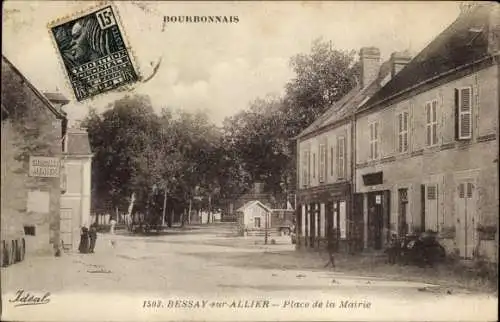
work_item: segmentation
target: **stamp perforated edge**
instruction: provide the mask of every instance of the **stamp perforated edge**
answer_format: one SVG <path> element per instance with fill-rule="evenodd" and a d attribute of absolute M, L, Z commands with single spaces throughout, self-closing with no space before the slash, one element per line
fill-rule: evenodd
<path fill-rule="evenodd" d="M 120 16 L 119 11 L 113 2 L 106 1 L 102 1 L 95 5 L 50 21 L 47 25 L 47 30 L 50 35 L 51 41 L 57 55 L 61 70 L 65 76 L 66 83 L 72 94 L 72 98 L 78 103 L 89 102 L 102 95 L 127 91 L 130 91 L 136 83 L 141 82 L 143 76 L 140 70 L 135 53 L 130 43 Z M 91 14 L 111 5 L 120 32 L 122 36 L 124 43 L 132 65 L 138 77 L 136 82 L 123 85 L 117 88 L 103 92 L 97 94 L 79 101 L 77 100 L 74 88 L 71 82 L 54 35 L 52 31 L 52 28 L 87 15 Z"/>

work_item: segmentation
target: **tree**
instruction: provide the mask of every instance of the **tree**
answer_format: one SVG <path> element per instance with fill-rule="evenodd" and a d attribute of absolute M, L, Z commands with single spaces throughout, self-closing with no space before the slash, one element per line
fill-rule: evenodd
<path fill-rule="evenodd" d="M 160 150 L 158 150 L 158 141 L 153 140 L 159 131 L 159 123 L 147 96 L 128 96 L 109 105 L 108 110 L 101 115 L 92 111 L 84 123 L 88 129 L 90 142 L 94 155 L 94 159 L 92 172 L 93 178 L 93 201 L 108 211 L 110 206 L 122 208 L 126 207 L 130 195 L 135 192 L 139 204 L 146 199 L 153 184 L 158 180 L 159 174 Z"/>
<path fill-rule="evenodd" d="M 355 52 L 338 50 L 333 48 L 331 42 L 326 42 L 319 38 L 314 41 L 310 54 L 299 54 L 291 58 L 290 64 L 296 75 L 286 86 L 284 110 L 287 120 L 288 137 L 293 137 L 297 135 L 337 101 L 345 95 L 355 86 L 360 74 L 360 65 L 355 60 Z"/>

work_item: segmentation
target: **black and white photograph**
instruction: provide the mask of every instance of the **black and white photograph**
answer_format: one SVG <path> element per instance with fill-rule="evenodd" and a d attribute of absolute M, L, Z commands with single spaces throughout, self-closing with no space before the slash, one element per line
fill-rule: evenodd
<path fill-rule="evenodd" d="M 1 284 L 1 321 L 498 321 L 499 168 L 500 114 L 500 5 L 493 1 L 268 1 L 66 1 L 12 0 L 3 2 L 1 97 Z"/>

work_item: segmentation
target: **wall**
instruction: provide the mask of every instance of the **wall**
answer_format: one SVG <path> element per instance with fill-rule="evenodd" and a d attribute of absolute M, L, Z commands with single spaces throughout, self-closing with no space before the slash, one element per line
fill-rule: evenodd
<path fill-rule="evenodd" d="M 329 131 L 303 141 L 299 142 L 299 160 L 297 174 L 299 178 L 299 189 L 305 189 L 302 172 L 304 164 L 303 161 L 304 151 L 309 150 L 310 152 L 310 169 L 309 173 L 310 177 L 310 185 L 307 187 L 314 187 L 326 184 L 332 184 L 338 182 L 343 182 L 350 179 L 351 174 L 350 159 L 351 155 L 350 151 L 351 139 L 351 124 L 349 123 L 337 127 Z M 345 139 L 345 149 L 344 153 L 345 157 L 345 174 L 344 178 L 339 178 L 337 172 L 337 159 L 336 155 L 337 151 L 337 139 L 342 135 Z M 326 168 L 326 174 L 325 181 L 320 184 L 319 179 L 320 159 L 319 157 L 320 144 L 326 144 L 326 160 L 325 164 Z M 333 150 L 333 165 L 332 162 L 332 148 Z M 315 158 L 315 166 L 312 164 Z M 315 174 L 312 172 L 315 167 Z"/>
<path fill-rule="evenodd" d="M 487 225 L 498 224 L 498 198 L 495 189 L 498 178 L 497 164 L 494 160 L 498 158 L 498 143 L 495 138 L 498 130 L 498 68 L 494 66 L 481 70 L 462 78 L 450 82 L 373 113 L 360 116 L 357 121 L 357 138 L 369 138 L 369 123 L 379 119 L 381 129 L 380 154 L 379 160 L 369 160 L 369 140 L 357 140 L 356 181 L 356 192 L 366 192 L 374 190 L 391 190 L 391 222 L 395 228 L 398 209 L 398 188 L 409 188 L 409 217 L 413 224 L 420 223 L 421 206 L 420 197 L 420 184 L 438 183 L 438 205 L 441 227 L 453 226 L 455 222 L 457 185 L 464 178 L 469 178 L 474 181 L 477 187 L 476 209 L 480 223 Z M 455 142 L 455 124 L 454 120 L 455 108 L 454 89 L 465 86 L 472 86 L 473 120 L 472 139 L 468 142 Z M 437 117 L 438 127 L 437 133 L 438 141 L 435 146 L 427 147 L 425 143 L 426 126 L 425 102 L 432 99 L 438 99 Z M 409 111 L 410 117 L 409 150 L 403 154 L 397 151 L 396 113 L 405 109 Z M 362 175 L 379 171 L 383 171 L 383 184 L 370 187 L 364 185 Z M 485 241 L 483 252 L 491 255 L 494 251 L 490 242 Z M 454 240 L 445 241 L 450 251 L 457 247 Z"/>
<path fill-rule="evenodd" d="M 265 229 L 266 227 L 266 216 L 269 212 L 260 206 L 260 205 L 255 204 L 246 208 L 244 212 L 244 225 L 246 229 L 250 230 L 255 229 Z M 260 228 L 259 227 L 255 227 L 255 218 L 260 218 Z M 271 223 L 270 221 L 271 219 L 269 214 L 267 219 L 269 220 L 269 227 Z"/>
<path fill-rule="evenodd" d="M 61 157 L 61 123 L 18 74 L 11 69 L 10 65 L 2 61 L 2 103 L 8 110 L 15 110 L 26 109 L 26 114 L 9 115 L 9 119 L 2 121 L 2 137 L 6 136 L 2 145 L 2 165 L 6 170 L 1 181 L 2 189 L 2 200 L 1 207 L 2 217 L 7 216 L 13 220 L 13 225 L 20 226 L 36 226 L 36 236 L 26 236 L 27 253 L 48 253 L 53 252 L 53 243 L 58 244 L 59 232 L 60 178 L 41 178 L 28 176 L 29 164 L 29 155 Z M 30 192 L 38 193 L 36 199 L 39 201 L 48 195 L 48 212 L 28 208 L 28 196 Z"/>

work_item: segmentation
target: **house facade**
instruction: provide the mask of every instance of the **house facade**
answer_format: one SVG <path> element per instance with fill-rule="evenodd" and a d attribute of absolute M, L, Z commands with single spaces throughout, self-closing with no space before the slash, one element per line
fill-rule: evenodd
<path fill-rule="evenodd" d="M 381 64 L 379 49 L 372 47 L 365 47 L 360 50 L 361 74 L 361 81 L 352 90 L 301 133 L 297 138 L 297 172 L 298 183 L 296 223 L 297 221 L 297 248 L 317 248 L 325 246 L 329 232 L 336 235 L 340 250 L 355 252 L 363 249 L 363 219 L 359 212 L 354 211 L 352 202 L 355 152 L 354 146 L 355 128 L 354 114 L 357 108 L 363 104 L 398 72 L 411 59 L 407 53 L 394 53 L 389 60 Z"/>
<path fill-rule="evenodd" d="M 254 201 L 249 201 L 239 208 L 238 208 L 236 212 L 238 220 L 239 229 L 244 235 L 249 234 L 256 232 L 264 231 L 271 228 L 271 216 L 272 210 L 261 202 L 257 200 L 252 200 Z"/>
<path fill-rule="evenodd" d="M 64 189 L 61 196 L 61 239 L 65 250 L 77 250 L 80 235 L 80 230 L 83 226 L 88 227 L 92 223 L 90 215 L 91 203 L 91 176 L 92 156 L 87 130 L 79 128 L 69 128 L 63 142 L 64 148 L 62 174 L 64 182 Z"/>
<path fill-rule="evenodd" d="M 382 249 L 392 234 L 403 234 L 429 230 L 437 232 L 448 253 L 455 253 L 463 258 L 472 258 L 480 255 L 492 259 L 497 259 L 498 229 L 498 135 L 499 131 L 498 122 L 500 86 L 499 79 L 499 8 L 495 5 L 476 6 L 463 14 L 424 49 L 399 73 L 356 112 L 356 143 L 354 208 L 363 214 L 364 230 L 364 248 Z"/>
<path fill-rule="evenodd" d="M 8 220 L 9 225 L 24 230 L 25 240 L 25 250 L 27 255 L 37 253 L 53 253 L 58 250 L 60 245 L 59 223 L 61 186 L 60 177 L 60 160 L 62 152 L 61 140 L 66 130 L 65 127 L 67 123 L 65 113 L 55 106 L 23 76 L 20 72 L 6 57 L 2 56 L 2 125 L 1 134 L 2 138 L 1 153 L 2 164 L 1 197 L 1 206 L 2 226 Z M 2 232 L 6 227 L 2 227 Z"/>

